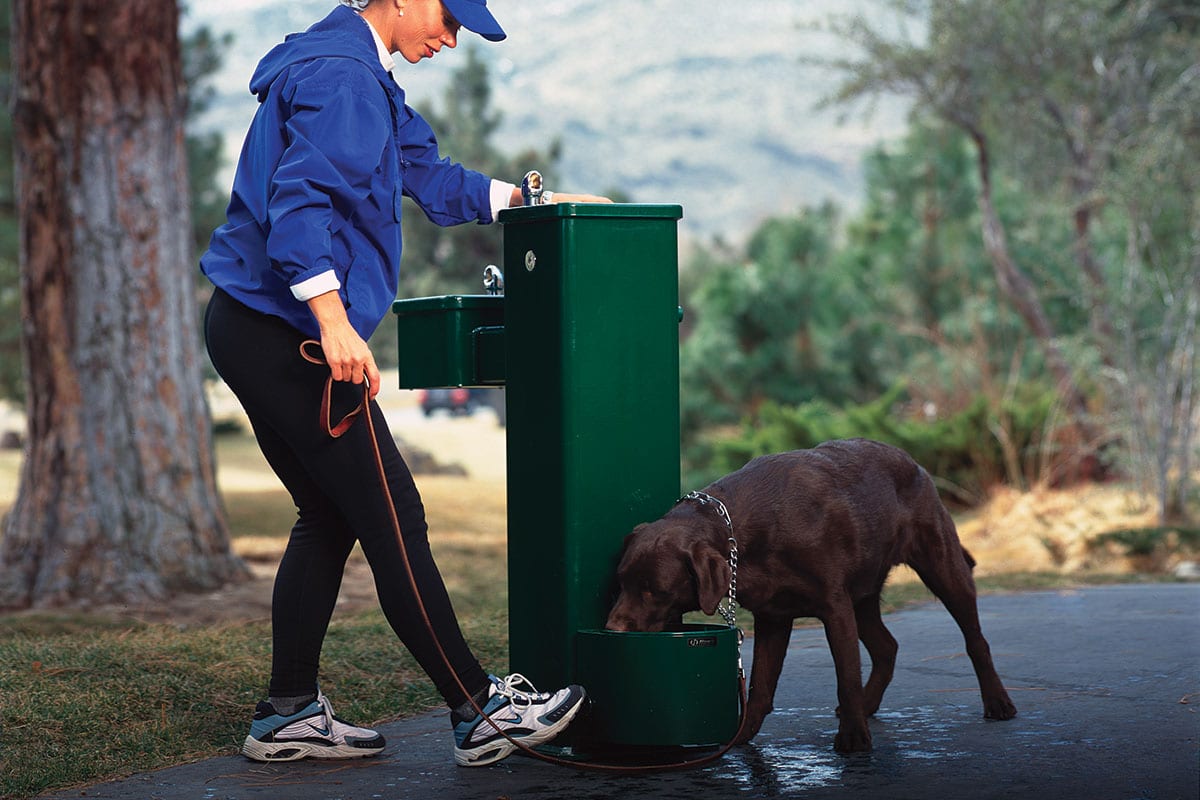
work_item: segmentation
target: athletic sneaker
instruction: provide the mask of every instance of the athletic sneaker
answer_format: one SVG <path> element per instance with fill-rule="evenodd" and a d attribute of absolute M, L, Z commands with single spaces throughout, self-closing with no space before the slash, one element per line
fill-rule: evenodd
<path fill-rule="evenodd" d="M 581 686 L 572 685 L 553 693 L 539 693 L 528 680 L 519 674 L 512 674 L 502 680 L 491 675 L 487 702 L 483 706 L 483 712 L 509 736 L 532 747 L 549 741 L 568 725 L 582 706 L 586 695 Z M 483 766 L 503 759 L 518 748 L 477 713 L 472 719 L 459 722 L 454 729 L 455 741 L 454 756 L 459 766 Z M 519 688 L 523 683 L 527 690 Z"/>
<path fill-rule="evenodd" d="M 374 756 L 383 750 L 386 740 L 375 731 L 350 725 L 335 716 L 328 700 L 321 692 L 317 699 L 295 714 L 286 716 L 279 714 L 269 702 L 258 702 L 250 733 L 244 741 L 242 752 L 248 758 L 259 761 L 292 761 L 308 757 L 334 759 Z"/>

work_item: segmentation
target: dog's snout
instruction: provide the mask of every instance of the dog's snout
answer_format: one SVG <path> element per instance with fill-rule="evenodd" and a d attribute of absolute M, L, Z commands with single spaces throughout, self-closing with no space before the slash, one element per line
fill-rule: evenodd
<path fill-rule="evenodd" d="M 628 632 L 634 630 L 633 625 L 633 621 L 630 616 L 623 611 L 619 603 L 610 613 L 606 621 L 605 626 L 607 630 L 619 632 Z"/>
<path fill-rule="evenodd" d="M 605 629 L 616 632 L 658 632 L 664 630 L 666 626 L 665 620 L 661 619 L 655 611 L 635 601 L 629 601 L 626 597 L 622 597 L 612 609 L 605 624 Z"/>
<path fill-rule="evenodd" d="M 616 632 L 644 632 L 652 629 L 647 618 L 647 609 L 628 593 L 623 592 L 618 597 L 609 614 L 605 624 L 605 629 Z"/>

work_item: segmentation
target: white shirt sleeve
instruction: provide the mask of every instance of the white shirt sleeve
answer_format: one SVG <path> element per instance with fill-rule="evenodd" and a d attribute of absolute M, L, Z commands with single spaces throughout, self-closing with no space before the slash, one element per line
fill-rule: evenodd
<path fill-rule="evenodd" d="M 298 301 L 305 302 L 312 298 L 330 291 L 336 291 L 340 289 L 341 285 L 333 270 L 327 270 L 290 287 L 293 295 Z"/>
<path fill-rule="evenodd" d="M 490 188 L 490 202 L 492 213 L 492 219 L 496 221 L 499 211 L 510 206 L 512 194 L 517 187 L 513 184 L 493 179 Z"/>

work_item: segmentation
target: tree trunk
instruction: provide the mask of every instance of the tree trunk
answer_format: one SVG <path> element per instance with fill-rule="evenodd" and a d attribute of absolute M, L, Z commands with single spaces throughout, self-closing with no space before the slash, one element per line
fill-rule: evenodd
<path fill-rule="evenodd" d="M 982 131 L 968 127 L 967 131 L 976 147 L 980 181 L 979 198 L 984 246 L 994 269 L 999 287 L 1027 326 L 1040 347 L 1048 367 L 1057 382 L 1057 388 L 1073 424 L 1076 441 L 1071 447 L 1071 457 L 1055 466 L 1052 483 L 1073 483 L 1104 478 L 1106 468 L 1099 455 L 1106 443 L 1104 436 L 1092 419 L 1086 397 L 1079 387 L 1069 363 L 1058 344 L 1056 332 L 1042 305 L 1033 282 L 1014 260 L 1008 247 L 1005 229 L 993 203 L 988 142 Z"/>
<path fill-rule="evenodd" d="M 984 246 L 994 269 L 999 287 L 1035 338 L 1043 353 L 1047 366 L 1054 375 L 1065 404 L 1076 421 L 1085 421 L 1087 413 L 1087 403 L 1075 380 L 1071 369 L 1056 340 L 1056 333 L 1041 303 L 1032 281 L 1012 258 L 1007 242 L 1004 226 L 995 208 L 992 195 L 990 160 L 987 137 L 978 129 L 966 128 L 976 148 L 980 181 L 979 198 Z"/>
<path fill-rule="evenodd" d="M 185 95 L 181 74 L 177 7 L 174 0 L 17 0 L 14 4 L 15 123 L 21 243 L 22 349 L 28 384 L 28 440 L 18 495 L 0 540 L 0 608 L 151 602 L 178 592 L 213 589 L 248 572 L 232 551 L 215 481 L 208 416 L 202 390 L 183 130 Z"/>
<path fill-rule="evenodd" d="M 1113 355 L 1119 340 L 1108 309 L 1106 280 L 1095 256 L 1091 233 L 1092 213 L 1091 180 L 1075 180 L 1078 199 L 1073 213 L 1074 233 L 1074 249 L 1077 263 L 1087 282 L 1085 289 L 1088 293 L 1089 319 L 1099 357 L 1104 366 L 1110 368 L 1115 366 Z"/>
<path fill-rule="evenodd" d="M 1096 258 L 1092 238 L 1093 213 L 1098 206 L 1096 165 L 1107 148 L 1097 148 L 1093 141 L 1102 138 L 1091 109 L 1084 104 L 1076 105 L 1073 115 L 1074 125 L 1069 124 L 1061 106 L 1047 95 L 1041 104 L 1060 136 L 1071 161 L 1069 181 L 1075 204 L 1072 211 L 1073 247 L 1076 262 L 1083 277 L 1090 324 L 1100 362 L 1110 369 L 1115 366 L 1113 354 L 1119 341 L 1108 304 L 1108 283 Z"/>

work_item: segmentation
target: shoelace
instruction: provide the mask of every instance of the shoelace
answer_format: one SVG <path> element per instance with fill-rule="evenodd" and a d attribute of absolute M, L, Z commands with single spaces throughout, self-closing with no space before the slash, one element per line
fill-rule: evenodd
<path fill-rule="evenodd" d="M 539 693 L 533 683 L 519 673 L 513 673 L 505 678 L 496 685 L 496 692 L 509 698 L 513 705 L 526 708 L 536 702 L 543 701 L 548 698 L 549 694 Z M 519 684 L 524 684 L 529 687 L 529 691 L 516 688 Z"/>

